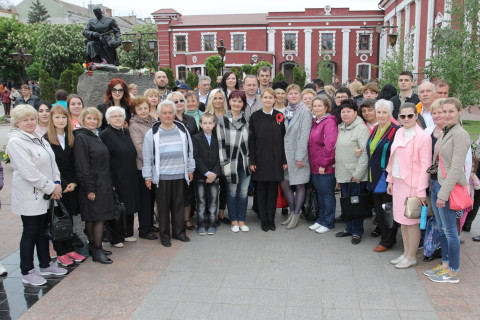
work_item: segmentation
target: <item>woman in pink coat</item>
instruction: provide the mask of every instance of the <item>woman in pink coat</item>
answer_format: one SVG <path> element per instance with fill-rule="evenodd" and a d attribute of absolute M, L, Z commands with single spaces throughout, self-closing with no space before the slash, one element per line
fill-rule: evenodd
<path fill-rule="evenodd" d="M 405 199 L 408 197 L 417 197 L 421 205 L 425 205 L 426 195 L 426 190 L 429 184 L 429 175 L 426 170 L 431 166 L 432 161 L 431 152 L 432 144 L 431 137 L 416 124 L 418 116 L 417 110 L 415 105 L 411 103 L 406 103 L 401 106 L 399 117 L 403 125 L 397 132 L 391 148 L 391 153 L 389 163 L 386 169 L 388 173 L 387 182 L 388 182 L 387 193 L 393 196 L 393 206 L 394 220 L 401 225 L 401 230 L 404 246 L 404 253 L 390 262 L 398 269 L 404 269 L 416 265 L 416 254 L 421 235 L 419 227 L 419 219 L 411 219 L 404 216 L 405 208 Z"/>

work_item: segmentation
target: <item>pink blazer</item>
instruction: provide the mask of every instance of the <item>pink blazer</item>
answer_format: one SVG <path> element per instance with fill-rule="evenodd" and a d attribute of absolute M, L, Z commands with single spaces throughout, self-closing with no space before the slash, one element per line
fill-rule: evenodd
<path fill-rule="evenodd" d="M 425 197 L 426 195 L 426 190 L 429 185 L 429 175 L 426 171 L 432 164 L 432 141 L 430 135 L 417 125 L 415 126 L 415 137 L 406 143 L 404 137 L 404 128 L 400 128 L 397 132 L 391 148 L 391 153 L 389 163 L 386 169 L 388 173 L 387 182 L 393 183 L 392 168 L 394 155 L 397 154 L 400 168 L 400 172 L 402 179 L 407 185 L 412 187 L 412 196 Z M 414 141 L 414 149 L 412 153 L 412 146 Z M 412 168 L 412 162 L 413 164 L 413 171 Z"/>

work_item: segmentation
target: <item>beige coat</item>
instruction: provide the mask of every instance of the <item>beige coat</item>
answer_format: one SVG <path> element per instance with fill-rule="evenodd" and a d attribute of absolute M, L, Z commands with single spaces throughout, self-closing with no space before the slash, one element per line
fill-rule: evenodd
<path fill-rule="evenodd" d="M 446 173 L 446 178 L 444 178 L 441 167 L 439 165 L 437 177 L 441 187 L 437 197 L 447 202 L 451 192 L 457 183 L 463 186 L 467 185 L 466 176 L 464 172 L 465 160 L 468 151 L 470 147 L 470 139 L 469 135 L 460 124 L 458 124 L 449 131 L 445 137 L 443 131 L 440 135 L 435 146 L 433 159 L 436 159 L 439 153 Z"/>
<path fill-rule="evenodd" d="M 12 204 L 11 209 L 13 213 L 28 216 L 33 216 L 47 213 L 49 201 L 42 198 L 45 194 L 49 195 L 53 192 L 55 185 L 54 181 L 60 181 L 60 173 L 55 160 L 55 156 L 50 144 L 40 137 L 35 134 L 30 134 L 17 128 L 13 128 L 9 135 L 9 140 L 7 146 L 7 152 L 11 160 L 11 163 L 14 170 L 12 181 Z"/>
<path fill-rule="evenodd" d="M 143 143 L 145 135 L 150 128 L 152 127 L 153 123 L 158 121 L 149 115 L 145 120 L 137 116 L 131 118 L 129 126 L 129 133 L 137 152 L 137 156 L 136 160 L 137 170 L 142 170 L 143 164 Z"/>

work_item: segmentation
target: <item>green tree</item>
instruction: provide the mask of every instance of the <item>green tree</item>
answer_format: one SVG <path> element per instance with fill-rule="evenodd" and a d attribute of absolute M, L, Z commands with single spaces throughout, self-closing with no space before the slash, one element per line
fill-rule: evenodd
<path fill-rule="evenodd" d="M 40 99 L 42 100 L 46 100 L 52 103 L 55 102 L 55 93 L 54 80 L 50 76 L 45 70 L 41 70 L 40 73 L 39 83 L 41 88 L 40 93 Z"/>
<path fill-rule="evenodd" d="M 77 93 L 77 88 L 80 75 L 84 74 L 84 70 L 82 66 L 78 63 L 73 63 L 72 66 L 73 73 L 72 78 L 72 89 L 71 93 Z"/>
<path fill-rule="evenodd" d="M 67 69 L 62 72 L 59 79 L 58 84 L 58 89 L 62 89 L 68 92 L 68 93 L 72 93 L 74 88 L 73 79 L 75 74 L 73 70 L 71 70 Z"/>
<path fill-rule="evenodd" d="M 272 80 L 272 84 L 277 83 L 275 82 L 286 81 L 286 78 L 282 72 L 283 71 L 279 71 L 277 74 L 277 76 Z"/>
<path fill-rule="evenodd" d="M 300 86 L 301 90 L 303 90 L 306 80 L 306 72 L 303 66 L 302 65 L 298 65 L 293 68 L 293 83 L 298 84 L 296 85 Z"/>
<path fill-rule="evenodd" d="M 149 23 L 151 24 L 138 25 L 133 27 L 130 34 L 135 34 L 130 36 L 122 35 L 122 40 L 128 40 L 132 41 L 132 48 L 130 52 L 126 52 L 122 45 L 118 50 L 119 58 L 122 66 L 131 68 L 132 69 L 139 69 L 146 68 L 150 69 L 154 61 L 158 61 L 158 50 L 150 51 L 148 44 L 148 40 L 152 39 L 157 40 L 157 34 L 156 36 L 157 29 L 156 24 Z M 141 42 L 141 58 L 142 64 L 143 65 L 139 66 L 139 53 L 138 40 L 136 37 L 136 33 L 139 31 L 145 33 L 155 33 L 153 34 L 143 34 Z"/>
<path fill-rule="evenodd" d="M 480 60 L 480 50 L 478 16 L 480 9 L 480 3 L 475 0 L 454 1 L 450 11 L 451 17 L 451 21 L 446 21 L 445 25 L 439 28 L 435 28 L 432 33 L 434 55 L 430 59 L 426 60 L 427 65 L 422 71 L 428 78 L 432 79 L 436 78 L 446 80 L 450 86 L 450 95 L 459 98 L 464 106 L 470 106 L 479 102 L 480 96 L 480 92 L 478 86 L 480 79 L 480 69 L 477 67 Z"/>
<path fill-rule="evenodd" d="M 324 81 L 325 85 L 329 85 L 332 84 L 333 80 L 334 72 L 333 73 L 332 63 L 328 60 L 323 59 L 323 60 L 318 61 L 317 68 L 317 76 Z"/>
<path fill-rule="evenodd" d="M 242 71 L 238 68 L 237 67 L 234 67 L 230 68 L 230 71 L 235 73 L 238 79 L 243 79 L 243 75 Z"/>
<path fill-rule="evenodd" d="M 267 67 L 271 69 L 272 65 L 269 62 L 265 61 L 261 61 L 255 65 L 251 70 L 251 73 L 249 74 L 257 75 L 258 71 L 261 67 Z"/>
<path fill-rule="evenodd" d="M 43 5 L 41 4 L 39 0 L 36 0 L 36 2 L 33 2 L 28 13 L 28 22 L 29 24 L 33 24 L 46 21 L 50 16 L 48 13 L 48 9 Z"/>
<path fill-rule="evenodd" d="M 252 70 L 253 66 L 249 64 L 243 64 L 241 67 L 242 72 L 246 74 L 246 75 L 250 75 Z"/>
<path fill-rule="evenodd" d="M 175 87 L 176 85 L 175 79 L 174 72 L 170 67 L 164 67 L 166 68 L 160 67 L 159 70 L 163 71 L 166 73 L 168 80 L 168 87 L 171 89 Z"/>
<path fill-rule="evenodd" d="M 185 83 L 193 90 L 197 87 L 199 80 L 198 74 L 196 73 L 189 72 L 188 71 L 187 76 L 185 80 Z"/>
<path fill-rule="evenodd" d="M 47 23 L 39 23 L 38 44 L 38 51 L 35 58 L 42 63 L 42 68 L 49 71 L 54 78 L 58 79 L 62 71 L 70 68 L 73 63 L 83 63 L 85 59 L 85 48 L 84 38 L 81 33 L 84 27 L 80 24 L 54 25 Z"/>
<path fill-rule="evenodd" d="M 220 56 L 218 55 L 214 55 L 207 57 L 204 63 L 207 68 L 207 73 L 208 75 L 211 79 L 211 86 L 213 89 L 216 85 L 216 79 L 220 74 L 222 64 L 222 60 Z"/>
<path fill-rule="evenodd" d="M 40 72 L 42 69 L 41 63 L 37 61 L 37 62 L 32 63 L 26 67 L 26 71 L 27 79 L 39 79 L 40 73 Z"/>

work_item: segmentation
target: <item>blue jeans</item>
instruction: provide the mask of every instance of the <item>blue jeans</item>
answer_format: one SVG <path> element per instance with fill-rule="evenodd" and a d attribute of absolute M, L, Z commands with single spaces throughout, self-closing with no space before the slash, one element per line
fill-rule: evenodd
<path fill-rule="evenodd" d="M 206 179 L 199 179 L 195 181 L 196 206 L 197 210 L 197 216 L 198 220 L 197 227 L 200 228 L 202 227 L 207 228 L 211 226 L 215 226 L 215 222 L 217 218 L 218 197 L 219 185 L 219 179 L 217 178 L 214 182 L 210 183 L 206 183 Z"/>
<path fill-rule="evenodd" d="M 364 232 L 363 223 L 363 219 L 354 220 L 346 222 L 346 227 L 345 231 L 353 235 L 362 236 Z M 367 182 L 365 181 L 358 184 L 354 182 L 351 183 L 350 192 L 350 196 L 354 196 L 366 192 L 366 188 Z M 340 183 L 341 190 L 342 196 L 347 196 L 350 183 Z"/>
<path fill-rule="evenodd" d="M 318 218 L 315 222 L 329 229 L 333 229 L 334 227 L 336 205 L 335 190 L 336 183 L 335 174 L 312 174 L 312 181 L 315 187 L 317 195 L 318 201 Z"/>
<path fill-rule="evenodd" d="M 440 237 L 440 243 L 442 250 L 442 263 L 448 263 L 450 269 L 456 272 L 458 272 L 460 264 L 460 243 L 457 229 L 456 218 L 456 211 L 449 209 L 449 201 L 447 201 L 444 208 L 437 208 L 436 203 L 438 193 L 441 187 L 437 180 L 431 180 L 431 201 Z"/>
<path fill-rule="evenodd" d="M 248 202 L 248 188 L 250 181 L 251 176 L 246 176 L 245 170 L 241 167 L 237 169 L 238 180 L 237 184 L 227 182 L 227 205 L 229 217 L 231 221 L 245 221 Z"/>

